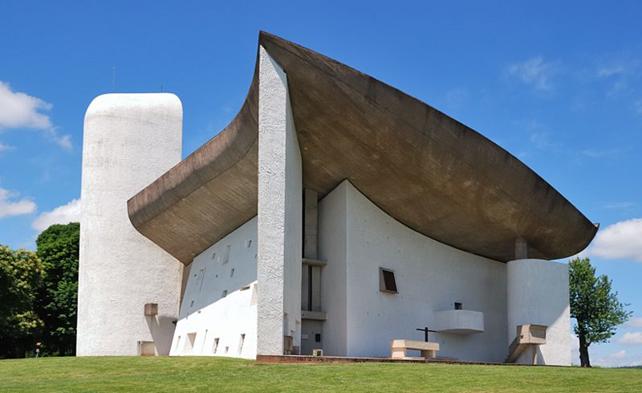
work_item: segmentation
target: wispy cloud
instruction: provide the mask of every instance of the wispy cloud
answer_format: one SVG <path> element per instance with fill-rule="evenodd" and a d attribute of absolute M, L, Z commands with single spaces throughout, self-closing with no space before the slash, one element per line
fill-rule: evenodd
<path fill-rule="evenodd" d="M 642 345 L 642 332 L 628 332 L 623 334 L 621 338 L 617 341 L 621 344 L 630 345 Z"/>
<path fill-rule="evenodd" d="M 555 63 L 545 61 L 543 57 L 537 56 L 521 62 L 514 63 L 508 66 L 508 74 L 513 77 L 518 79 L 523 83 L 530 86 L 539 91 L 549 91 L 553 89 L 552 79 L 556 71 L 556 67 Z"/>
<path fill-rule="evenodd" d="M 18 199 L 19 194 L 2 188 L 0 188 L 0 218 L 29 214 L 33 213 L 37 208 L 36 203 L 27 198 Z"/>
<path fill-rule="evenodd" d="M 0 81 L 0 130 L 5 129 L 11 129 L 26 128 L 42 130 L 46 136 L 63 148 L 68 150 L 72 148 L 71 139 L 70 135 L 60 134 L 59 130 L 52 122 L 47 112 L 53 108 L 51 104 L 41 99 L 22 92 L 13 91 L 10 85 L 6 82 Z"/>
<path fill-rule="evenodd" d="M 642 263 L 642 218 L 636 218 L 615 223 L 598 232 L 591 246 L 589 254 L 609 259 L 631 259 Z"/>
<path fill-rule="evenodd" d="M 618 156 L 622 153 L 622 149 L 584 149 L 579 153 L 585 156 L 591 158 L 605 158 Z"/>
<path fill-rule="evenodd" d="M 603 206 L 607 209 L 619 210 L 622 209 L 628 209 L 636 206 L 636 204 L 632 202 L 614 202 L 612 203 L 608 203 Z"/>
<path fill-rule="evenodd" d="M 66 224 L 72 222 L 78 222 L 80 219 L 80 199 L 74 199 L 66 204 L 55 208 L 50 211 L 41 213 L 32 223 L 32 227 L 38 231 L 42 231 L 55 224 Z"/>
<path fill-rule="evenodd" d="M 5 152 L 13 149 L 13 146 L 8 145 L 1 142 L 0 143 L 0 155 Z"/>
<path fill-rule="evenodd" d="M 632 317 L 626 324 L 626 326 L 636 328 L 642 328 L 642 317 Z"/>

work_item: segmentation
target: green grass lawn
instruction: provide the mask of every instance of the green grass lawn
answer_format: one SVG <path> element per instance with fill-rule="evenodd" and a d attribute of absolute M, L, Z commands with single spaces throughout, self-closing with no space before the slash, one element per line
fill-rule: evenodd
<path fill-rule="evenodd" d="M 68 357 L 12 360 L 0 360 L 0 392 L 120 392 L 143 391 L 150 392 L 203 391 L 226 392 L 323 392 L 328 391 L 353 392 L 534 392 L 642 392 L 642 369 L 590 369 L 550 367 L 487 366 L 469 365 L 374 363 L 334 364 L 300 364 L 262 365 L 250 361 L 204 357 L 153 358 L 131 357 L 81 358 Z"/>

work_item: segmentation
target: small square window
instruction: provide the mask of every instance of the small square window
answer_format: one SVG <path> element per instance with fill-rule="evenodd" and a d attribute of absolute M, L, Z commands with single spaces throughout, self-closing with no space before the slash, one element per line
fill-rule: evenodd
<path fill-rule="evenodd" d="M 395 276 L 394 272 L 391 270 L 383 268 L 379 268 L 379 276 L 380 292 L 392 293 L 394 294 L 398 293 Z"/>

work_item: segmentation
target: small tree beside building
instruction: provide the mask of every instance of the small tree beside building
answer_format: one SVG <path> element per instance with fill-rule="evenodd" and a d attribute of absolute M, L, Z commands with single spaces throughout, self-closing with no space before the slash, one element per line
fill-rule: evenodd
<path fill-rule="evenodd" d="M 605 275 L 596 276 L 595 268 L 591 264 L 589 258 L 574 258 L 569 263 L 569 276 L 571 316 L 577 320 L 574 330 L 579 340 L 580 363 L 582 367 L 591 367 L 588 348 L 593 343 L 607 342 L 616 332 L 617 326 L 627 321 L 631 313 L 625 310 L 625 305 L 618 300 L 617 292 L 612 291 L 612 281 Z"/>

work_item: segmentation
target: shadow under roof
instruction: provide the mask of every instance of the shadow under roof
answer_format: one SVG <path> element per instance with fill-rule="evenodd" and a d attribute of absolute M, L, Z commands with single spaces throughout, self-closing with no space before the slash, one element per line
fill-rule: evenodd
<path fill-rule="evenodd" d="M 512 155 L 477 132 L 426 104 L 382 82 L 327 57 L 268 33 L 260 32 L 259 43 L 286 72 L 293 114 L 302 157 L 304 187 L 316 190 L 322 197 L 346 178 L 375 204 L 397 220 L 416 231 L 456 248 L 503 262 L 514 259 L 515 238 L 527 240 L 529 258 L 556 259 L 571 256 L 584 249 L 594 237 L 597 229 L 580 211 L 536 173 Z M 258 146 L 258 64 L 249 92 L 240 111 L 225 129 L 128 201 L 130 221 L 140 232 L 185 264 L 191 263 L 192 258 L 257 214 Z"/>

